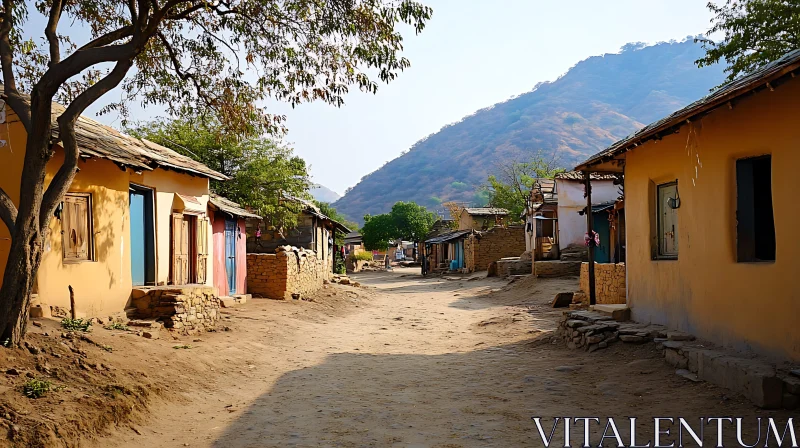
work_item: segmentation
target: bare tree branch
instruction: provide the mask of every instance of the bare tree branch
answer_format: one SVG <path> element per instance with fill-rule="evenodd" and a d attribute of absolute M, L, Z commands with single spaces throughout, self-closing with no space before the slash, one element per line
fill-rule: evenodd
<path fill-rule="evenodd" d="M 57 29 L 63 9 L 63 0 L 53 0 L 50 9 L 48 17 L 48 21 L 44 32 L 49 44 L 50 58 L 48 65 L 50 67 L 60 62 L 60 47 L 59 38 L 57 33 Z"/>
<path fill-rule="evenodd" d="M 5 224 L 9 231 L 9 233 L 13 235 L 15 230 L 17 214 L 17 209 L 13 202 L 6 192 L 0 187 L 0 218 Z"/>
<path fill-rule="evenodd" d="M 132 36 L 133 32 L 133 26 L 129 25 L 110 32 L 89 42 L 79 49 L 78 51 L 86 49 L 100 47 L 109 45 L 123 38 Z"/>
<path fill-rule="evenodd" d="M 133 59 L 136 49 L 133 42 L 129 43 L 84 49 L 75 52 L 59 63 L 49 68 L 42 77 L 35 87 L 40 93 L 41 97 L 50 101 L 64 82 L 93 66 L 105 62 L 122 62 Z"/>
<path fill-rule="evenodd" d="M 124 78 L 126 74 L 133 64 L 133 58 L 118 62 L 110 73 L 87 89 L 72 101 L 63 114 L 58 117 L 59 134 L 65 154 L 64 161 L 44 193 L 39 218 L 40 227 L 44 230 L 49 224 L 49 219 L 58 203 L 68 190 L 77 171 L 77 166 L 79 158 L 79 150 L 76 139 L 74 127 L 75 123 L 84 110 L 104 94 L 118 85 Z"/>

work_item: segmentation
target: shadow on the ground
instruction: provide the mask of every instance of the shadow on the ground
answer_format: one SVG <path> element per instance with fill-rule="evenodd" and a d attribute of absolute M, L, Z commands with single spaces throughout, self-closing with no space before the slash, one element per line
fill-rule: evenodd
<path fill-rule="evenodd" d="M 531 417 L 544 417 L 550 425 L 554 416 L 617 418 L 623 438 L 628 439 L 627 416 L 640 417 L 641 431 L 637 436 L 643 444 L 652 437 L 652 416 L 694 418 L 702 416 L 734 416 L 749 417 L 766 414 L 734 398 L 725 398 L 725 391 L 708 385 L 691 383 L 675 375 L 654 349 L 618 345 L 603 352 L 591 354 L 554 347 L 545 340 L 533 339 L 509 345 L 483 348 L 470 352 L 427 355 L 411 354 L 336 353 L 330 355 L 319 365 L 290 372 L 282 376 L 268 393 L 254 399 L 247 408 L 232 411 L 241 413 L 237 419 L 213 445 L 218 448 L 309 446 L 377 447 L 400 446 L 459 447 L 498 447 L 543 446 Z M 581 440 L 582 426 L 573 429 L 573 440 Z M 745 432 L 747 440 L 756 433 L 751 424 Z M 594 430 L 593 446 L 598 446 L 599 432 Z M 783 418 L 786 413 L 770 413 Z M 636 358 L 645 360 L 630 365 Z M 716 431 L 708 429 L 708 438 Z"/>

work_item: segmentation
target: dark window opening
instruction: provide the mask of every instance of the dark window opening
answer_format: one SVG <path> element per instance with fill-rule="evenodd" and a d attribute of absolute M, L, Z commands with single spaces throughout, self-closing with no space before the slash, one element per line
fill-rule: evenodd
<path fill-rule="evenodd" d="M 736 164 L 737 198 L 737 258 L 738 262 L 775 261 L 776 246 L 771 185 L 771 155 L 737 160 Z"/>

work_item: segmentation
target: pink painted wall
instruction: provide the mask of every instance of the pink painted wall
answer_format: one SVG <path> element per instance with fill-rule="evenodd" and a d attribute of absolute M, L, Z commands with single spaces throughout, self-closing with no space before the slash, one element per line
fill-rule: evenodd
<path fill-rule="evenodd" d="M 214 213 L 211 218 L 212 222 L 212 232 L 213 252 L 214 256 L 213 263 L 213 285 L 218 288 L 220 296 L 226 296 L 229 294 L 227 280 L 225 261 L 225 239 L 224 235 L 225 223 L 225 218 Z"/>
<path fill-rule="evenodd" d="M 214 260 L 213 261 L 213 278 L 214 286 L 217 287 L 220 295 L 225 296 L 229 295 L 225 258 L 225 217 L 222 215 L 215 214 L 212 218 L 212 235 Z M 239 219 L 237 223 L 241 237 L 237 239 L 236 246 L 236 294 L 243 294 L 247 291 L 246 286 L 246 277 L 247 273 L 246 260 L 246 255 L 245 220 Z"/>
<path fill-rule="evenodd" d="M 246 235 L 245 220 L 240 218 L 237 222 L 238 229 L 238 233 L 236 245 L 236 267 L 237 271 L 236 280 L 236 289 L 238 294 L 243 294 L 247 292 L 247 267 L 246 244 Z"/>

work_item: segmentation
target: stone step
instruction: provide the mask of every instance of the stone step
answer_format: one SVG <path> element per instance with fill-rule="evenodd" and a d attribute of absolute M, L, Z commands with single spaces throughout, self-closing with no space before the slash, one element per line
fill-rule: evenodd
<path fill-rule="evenodd" d="M 222 296 L 218 299 L 220 299 L 220 303 L 221 307 L 226 308 L 233 308 L 237 302 L 235 298 L 230 296 Z"/>
<path fill-rule="evenodd" d="M 597 304 L 590 307 L 591 310 L 606 316 L 611 316 L 614 320 L 622 322 L 630 320 L 630 308 L 625 304 Z"/>
<path fill-rule="evenodd" d="M 242 304 L 247 302 L 248 300 L 252 299 L 252 294 L 233 294 L 232 296 L 236 303 Z"/>

